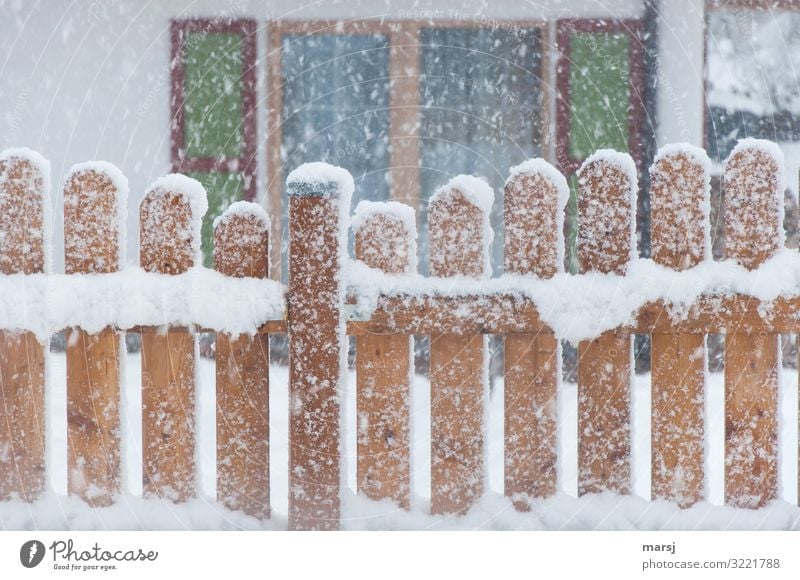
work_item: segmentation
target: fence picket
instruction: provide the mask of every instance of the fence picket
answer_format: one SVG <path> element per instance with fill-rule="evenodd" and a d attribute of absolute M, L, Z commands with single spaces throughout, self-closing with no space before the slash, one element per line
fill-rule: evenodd
<path fill-rule="evenodd" d="M 631 491 L 630 430 L 631 335 L 623 332 L 609 331 L 594 340 L 580 342 L 578 350 L 578 495 L 608 491 L 626 494 Z M 586 160 L 578 173 L 578 259 L 581 273 L 595 272 L 624 275 L 628 262 L 635 251 L 634 235 L 636 202 L 636 174 L 634 161 L 626 154 L 603 150 Z"/>
<path fill-rule="evenodd" d="M 440 334 L 431 336 L 430 359 L 431 425 L 431 512 L 437 514 L 464 513 L 481 497 L 484 487 L 484 410 L 486 398 L 486 354 L 485 337 L 479 334 L 471 335 Z M 477 278 L 488 276 L 488 248 L 491 237 L 488 226 L 488 217 L 493 194 L 484 181 L 460 175 L 435 193 L 429 205 L 429 263 L 431 275 L 441 277 L 463 276 Z"/>
<path fill-rule="evenodd" d="M 518 509 L 528 509 L 528 497 L 545 497 L 555 494 L 557 489 L 557 428 L 556 403 L 560 356 L 559 343 L 552 333 L 533 334 L 510 334 L 505 337 L 505 494 L 511 497 Z M 550 278 L 563 268 L 563 206 L 568 194 L 566 181 L 553 167 L 540 159 L 514 169 L 506 184 L 504 197 L 505 247 L 505 272 L 511 274 L 532 274 L 539 278 Z"/>
<path fill-rule="evenodd" d="M 343 295 L 340 274 L 342 243 L 340 238 L 343 219 L 341 212 L 349 210 L 349 201 L 353 188 L 352 178 L 345 170 L 321 163 L 303 165 L 289 175 L 289 256 L 288 327 L 290 364 L 289 528 L 299 530 L 331 530 L 339 528 L 341 471 L 340 442 L 340 386 L 343 370 L 342 352 L 346 352 L 347 339 L 344 335 Z"/>
<path fill-rule="evenodd" d="M 121 333 L 108 327 L 98 333 L 90 334 L 78 328 L 68 330 L 66 357 L 67 379 L 68 469 L 68 490 L 93 506 L 109 505 L 120 492 L 120 407 L 119 356 Z M 123 245 L 120 206 L 125 207 L 128 184 L 115 167 L 104 163 L 92 163 L 73 167 L 66 179 L 64 193 L 65 273 L 70 274 L 98 274 L 118 271 Z"/>
<path fill-rule="evenodd" d="M 759 508 L 777 497 L 778 484 L 777 469 L 777 420 L 779 357 L 779 336 L 773 333 L 749 333 L 745 330 L 727 333 L 725 341 L 725 503 L 738 507 Z M 748 269 L 755 269 L 783 246 L 783 220 L 782 155 L 775 145 L 766 141 L 742 140 L 726 161 L 724 178 L 726 255 Z"/>
<path fill-rule="evenodd" d="M 190 329 L 170 327 L 142 331 L 142 422 L 143 488 L 145 496 L 156 496 L 183 502 L 196 495 L 195 442 L 195 340 Z M 140 204 L 140 265 L 145 271 L 171 275 L 183 273 L 199 262 L 199 223 L 207 208 L 204 190 L 198 182 L 182 175 L 171 175 L 153 184 Z"/>
<path fill-rule="evenodd" d="M 703 464 L 704 452 L 704 416 L 705 334 L 653 333 L 651 347 L 652 393 L 652 444 L 651 485 L 653 498 L 676 502 L 682 507 L 688 507 L 703 499 L 705 477 Z M 710 240 L 708 233 L 710 182 L 709 161 L 704 151 L 696 147 L 681 146 L 662 149 L 651 169 L 651 247 L 653 260 L 660 265 L 677 270 L 689 269 L 709 257 Z"/>
<path fill-rule="evenodd" d="M 5 449 L 0 455 L 0 500 L 19 499 L 30 502 L 36 499 L 45 488 L 44 347 L 33 333 L 9 329 L 0 331 L 0 449 Z M 27 151 L 9 150 L 0 155 L 0 274 L 32 274 L 45 272 L 45 247 L 44 232 L 46 227 L 44 210 L 49 188 L 48 164 L 36 154 Z"/>
<path fill-rule="evenodd" d="M 217 449 L 217 500 L 228 508 L 262 519 L 270 517 L 269 426 L 269 337 L 265 334 L 232 336 L 227 333 L 218 333 L 216 337 Z M 222 274 L 233 277 L 267 278 L 269 271 L 269 218 L 258 205 L 247 202 L 236 202 L 215 224 L 215 267 Z"/>
<path fill-rule="evenodd" d="M 356 337 L 357 405 L 357 455 L 358 491 L 375 500 L 390 499 L 406 509 L 410 501 L 409 411 L 410 379 L 413 363 L 411 337 L 403 335 L 367 335 Z M 354 229 L 356 258 L 368 266 L 390 274 L 410 273 L 414 266 L 416 251 L 416 230 L 408 231 L 414 224 L 413 208 L 394 202 L 388 204 L 374 204 L 360 205 L 356 212 L 356 218 L 369 211 Z M 404 220 L 396 214 L 402 210 L 411 218 Z"/>

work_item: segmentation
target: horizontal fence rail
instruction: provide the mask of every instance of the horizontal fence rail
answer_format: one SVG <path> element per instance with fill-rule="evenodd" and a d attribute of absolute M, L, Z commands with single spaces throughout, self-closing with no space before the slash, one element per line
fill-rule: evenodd
<path fill-rule="evenodd" d="M 144 496 L 184 501 L 197 496 L 195 347 L 199 332 L 216 332 L 217 501 L 261 519 L 271 517 L 269 457 L 269 334 L 289 335 L 289 525 L 293 529 L 338 529 L 341 520 L 342 456 L 342 382 L 346 371 L 347 335 L 356 336 L 357 488 L 366 497 L 410 507 L 410 392 L 413 369 L 413 334 L 430 336 L 431 424 L 431 512 L 463 515 L 484 495 L 488 359 L 485 334 L 505 337 L 504 490 L 519 511 L 529 509 L 531 500 L 557 494 L 557 409 L 562 339 L 578 346 L 578 495 L 602 492 L 631 493 L 631 353 L 633 333 L 652 336 L 652 497 L 688 507 L 704 499 L 706 334 L 725 333 L 725 502 L 739 508 L 759 508 L 777 498 L 779 333 L 800 333 L 800 255 L 783 248 L 783 157 L 774 143 L 743 139 L 728 158 L 724 169 L 726 261 L 712 262 L 709 234 L 710 163 L 703 150 L 681 144 L 662 148 L 651 167 L 652 261 L 636 257 L 635 221 L 638 175 L 629 155 L 603 149 L 587 159 L 576 175 L 578 274 L 564 273 L 564 213 L 571 192 L 562 174 L 543 160 L 534 159 L 512 168 L 504 190 L 505 275 L 491 278 L 489 217 L 495 194 L 481 179 L 460 175 L 432 194 L 428 213 L 430 278 L 417 275 L 417 219 L 413 208 L 394 202 L 363 202 L 349 215 L 353 181 L 347 171 L 320 163 L 305 164 L 289 176 L 289 286 L 268 280 L 271 219 L 256 203 L 236 202 L 214 223 L 215 271 L 200 267 L 200 224 L 206 209 L 206 194 L 199 182 L 179 174 L 162 177 L 147 190 L 139 206 L 139 267 L 125 265 L 125 204 L 129 185 L 114 165 L 97 161 L 73 167 L 64 180 L 64 275 L 49 271 L 49 163 L 33 151 L 13 148 L 0 155 L 0 498 L 34 501 L 45 491 L 45 347 L 52 333 L 67 329 L 68 492 L 95 507 L 107 506 L 120 498 L 120 359 L 124 333 L 142 334 L 142 435 Z M 348 219 L 355 241 L 355 262 L 346 256 Z"/>

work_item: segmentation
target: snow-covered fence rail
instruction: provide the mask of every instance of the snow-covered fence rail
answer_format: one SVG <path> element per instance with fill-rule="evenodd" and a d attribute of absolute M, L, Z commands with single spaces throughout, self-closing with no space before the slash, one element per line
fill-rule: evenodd
<path fill-rule="evenodd" d="M 663 148 L 652 167 L 653 261 L 635 257 L 636 170 L 629 156 L 604 150 L 589 158 L 578 173 L 578 275 L 563 273 L 563 214 L 569 192 L 563 175 L 541 159 L 513 168 L 505 189 L 505 275 L 490 278 L 488 216 L 494 193 L 479 179 L 460 175 L 436 192 L 430 202 L 430 279 L 416 274 L 416 220 L 412 208 L 394 203 L 361 203 L 351 221 L 357 261 L 348 264 L 346 238 L 352 180 L 346 171 L 320 163 L 306 165 L 289 176 L 289 288 L 268 280 L 269 219 L 258 206 L 239 201 L 214 223 L 216 273 L 199 266 L 199 222 L 206 209 L 205 193 L 196 181 L 175 174 L 156 181 L 140 203 L 140 269 L 124 265 L 126 180 L 111 164 L 91 163 L 73 167 L 64 182 L 65 274 L 48 273 L 48 164 L 32 152 L 14 149 L 0 156 L 0 498 L 33 500 L 44 490 L 44 345 L 50 333 L 67 328 L 68 490 L 96 507 L 113 503 L 120 492 L 120 349 L 123 332 L 142 333 L 142 435 L 144 494 L 180 501 L 196 496 L 194 396 L 195 338 L 199 331 L 217 332 L 217 498 L 223 505 L 262 518 L 270 517 L 268 335 L 288 332 L 290 359 L 289 402 L 289 524 L 294 529 L 334 529 L 339 527 L 343 429 L 357 428 L 357 490 L 370 498 L 410 505 L 410 378 L 413 368 L 411 334 L 431 335 L 431 511 L 464 514 L 484 492 L 487 383 L 486 334 L 505 336 L 505 492 L 519 509 L 557 491 L 556 398 L 560 376 L 560 338 L 578 343 L 578 493 L 631 492 L 631 336 L 638 332 L 653 336 L 652 496 L 688 506 L 704 498 L 704 442 L 705 334 L 726 332 L 726 502 L 737 507 L 759 507 L 777 497 L 777 411 L 778 333 L 800 333 L 800 256 L 782 249 L 782 159 L 773 144 L 749 140 L 738 145 L 725 166 L 727 262 L 712 262 L 709 247 L 709 168 L 704 151 L 686 146 Z M 357 425 L 345 425 L 340 412 L 348 334 L 356 337 Z"/>

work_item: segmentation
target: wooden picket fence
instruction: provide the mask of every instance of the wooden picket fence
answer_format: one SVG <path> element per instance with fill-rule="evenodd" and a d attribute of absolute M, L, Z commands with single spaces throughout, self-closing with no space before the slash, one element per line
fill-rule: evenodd
<path fill-rule="evenodd" d="M 383 293 L 368 320 L 348 320 L 342 267 L 342 181 L 301 177 L 289 182 L 289 273 L 285 319 L 266 322 L 258 335 L 217 335 L 217 499 L 224 505 L 264 519 L 269 516 L 268 334 L 289 333 L 289 522 L 292 529 L 337 529 L 340 521 L 340 406 L 347 334 L 357 337 L 358 491 L 372 499 L 389 499 L 406 508 L 410 502 L 409 387 L 413 365 L 411 335 L 431 335 L 431 512 L 464 514 L 484 492 L 485 334 L 505 335 L 505 493 L 523 510 L 530 499 L 551 496 L 557 491 L 556 401 L 559 367 L 559 337 L 543 323 L 533 300 L 512 293 L 476 292 L 462 296 Z M 679 323 L 668 315 L 668 304 L 647 304 L 634 324 L 579 343 L 578 493 L 631 493 L 631 335 L 652 334 L 652 496 L 688 507 L 704 498 L 704 364 L 705 334 L 726 333 L 725 496 L 728 505 L 757 509 L 777 497 L 777 419 L 778 333 L 800 332 L 800 297 L 776 299 L 768 319 L 761 314 L 758 300 L 748 296 L 702 296 Z M 125 329 L 142 335 L 142 410 L 143 488 L 145 496 L 183 501 L 195 496 L 194 339 L 200 327 L 159 329 L 145 326 Z M 120 493 L 120 328 L 90 334 L 74 327 L 67 342 L 69 491 L 95 506 L 110 505 Z M 44 347 L 26 328 L 0 331 L 0 498 L 34 500 L 44 491 Z M 635 250 L 634 232 L 636 180 L 632 159 L 620 163 L 604 156 L 593 157 L 581 168 L 578 181 L 578 258 L 581 274 L 597 272 L 624 275 Z M 653 261 L 673 270 L 688 270 L 706 258 L 708 166 L 702 151 L 667 149 L 651 168 Z M 727 256 L 752 270 L 781 247 L 779 164 L 756 143 L 738 148 L 725 165 Z M 505 271 L 547 279 L 560 272 L 563 217 L 555 169 L 512 174 L 505 188 Z M 109 273 L 119 268 L 115 181 L 96 167 L 74 173 L 64 189 L 65 273 Z M 42 177 L 27 159 L 10 157 L 0 161 L 0 175 L 13 176 L 0 187 L 0 275 L 44 273 Z M 439 191 L 429 206 L 430 275 L 481 279 L 486 273 L 486 210 L 455 183 Z M 146 270 L 174 276 L 196 265 L 194 209 L 180 190 L 151 188 L 140 205 L 140 266 Z M 215 269 L 230 277 L 267 277 L 269 232 L 261 220 L 238 212 L 221 218 L 215 229 Z M 412 270 L 415 232 L 393 211 L 369 213 L 355 234 L 355 257 L 388 274 L 401 275 Z"/>

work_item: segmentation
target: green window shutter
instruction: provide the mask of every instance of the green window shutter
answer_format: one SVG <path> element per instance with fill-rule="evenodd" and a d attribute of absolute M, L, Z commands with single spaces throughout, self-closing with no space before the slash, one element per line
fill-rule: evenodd
<path fill-rule="evenodd" d="M 572 34 L 570 44 L 569 94 L 570 98 L 569 121 L 569 154 L 572 159 L 582 160 L 598 149 L 611 148 L 624 151 L 628 150 L 630 129 L 629 114 L 631 106 L 630 83 L 630 36 L 625 33 L 589 33 L 581 32 Z"/>
<path fill-rule="evenodd" d="M 255 195 L 256 124 L 255 65 L 255 22 L 251 20 L 222 21 L 198 19 L 172 21 L 172 112 L 175 123 L 172 134 L 173 144 L 172 153 L 173 169 L 199 180 L 207 191 L 209 209 L 202 226 L 202 245 L 204 266 L 213 267 L 213 221 L 233 202 L 244 198 L 253 199 Z"/>
<path fill-rule="evenodd" d="M 185 45 L 184 102 L 184 139 L 187 157 L 240 157 L 243 149 L 242 122 L 243 114 L 242 60 L 241 36 L 233 33 L 217 33 L 189 32 L 186 37 Z"/>
<path fill-rule="evenodd" d="M 567 270 L 577 272 L 576 241 L 577 214 L 576 203 L 577 181 L 575 173 L 583 161 L 597 150 L 607 148 L 629 152 L 638 163 L 641 144 L 640 128 L 643 112 L 636 84 L 643 66 L 643 54 L 638 32 L 641 28 L 641 21 L 603 21 L 580 20 L 558 22 L 558 40 L 561 56 L 558 67 L 558 90 L 557 152 L 559 165 L 569 180 L 571 194 L 567 209 L 566 233 Z"/>

